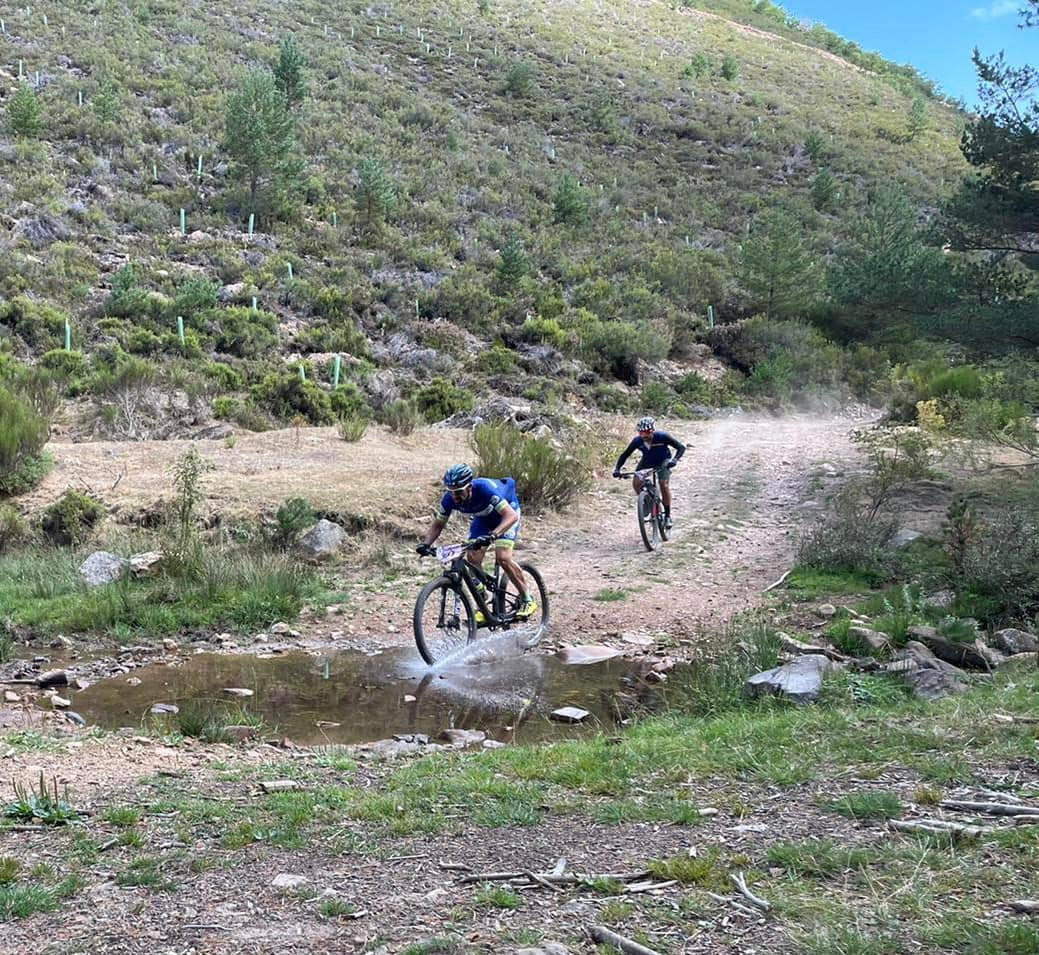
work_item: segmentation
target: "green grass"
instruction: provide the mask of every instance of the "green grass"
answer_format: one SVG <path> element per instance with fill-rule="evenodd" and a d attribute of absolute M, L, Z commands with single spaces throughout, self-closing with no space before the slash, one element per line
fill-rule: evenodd
<path fill-rule="evenodd" d="M 796 600 L 815 600 L 836 595 L 868 593 L 874 589 L 877 583 L 875 576 L 863 573 L 822 571 L 811 568 L 798 567 L 793 570 L 786 582 L 785 587 Z"/>
<path fill-rule="evenodd" d="M 480 908 L 504 909 L 509 910 L 521 908 L 523 904 L 523 897 L 517 892 L 507 886 L 488 883 L 480 886 L 475 891 L 473 897 L 473 904 Z"/>
<path fill-rule="evenodd" d="M 253 556 L 230 553 L 212 553 L 203 564 L 202 576 L 194 580 L 158 578 L 123 582 L 100 588 L 88 588 L 81 583 L 76 569 L 83 556 L 65 552 L 35 551 L 0 558 L 0 600 L 14 625 L 30 627 L 44 633 L 90 633 L 116 635 L 125 639 L 140 635 L 165 635 L 224 626 L 243 631 L 259 629 L 276 619 L 294 619 L 305 600 L 319 596 L 320 586 L 307 569 L 277 555 Z"/>
<path fill-rule="evenodd" d="M 827 804 L 828 808 L 837 813 L 857 820 L 872 819 L 892 819 L 902 814 L 903 808 L 901 801 L 894 793 L 868 791 L 856 793 L 850 793 Z"/>
<path fill-rule="evenodd" d="M 113 807 L 106 808 L 102 815 L 103 819 L 113 825 L 121 827 L 131 827 L 136 825 L 141 819 L 141 813 L 140 809 L 132 807 Z"/>
<path fill-rule="evenodd" d="M 348 917 L 354 914 L 357 910 L 356 906 L 345 900 L 332 898 L 324 900 L 319 904 L 318 909 L 319 914 L 324 918 L 333 919 Z"/>
<path fill-rule="evenodd" d="M 789 874 L 803 877 L 827 879 L 852 870 L 864 871 L 878 859 L 878 853 L 867 848 L 848 847 L 829 840 L 810 839 L 794 843 L 778 843 L 768 848 L 766 855 L 769 863 L 781 867 Z"/>
<path fill-rule="evenodd" d="M 610 588 L 605 588 L 600 590 L 592 596 L 592 599 L 601 602 L 610 602 L 621 601 L 626 600 L 630 592 L 624 589 Z"/>

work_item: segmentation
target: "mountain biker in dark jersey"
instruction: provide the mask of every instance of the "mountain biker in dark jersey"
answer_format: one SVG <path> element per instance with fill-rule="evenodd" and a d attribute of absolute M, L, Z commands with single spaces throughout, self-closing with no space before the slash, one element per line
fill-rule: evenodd
<path fill-rule="evenodd" d="M 642 455 L 636 470 L 651 469 L 656 471 L 665 511 L 666 527 L 671 528 L 673 524 L 671 517 L 671 505 L 670 476 L 672 470 L 685 452 L 685 445 L 663 430 L 656 430 L 655 420 L 647 415 L 637 422 L 638 433 L 617 460 L 613 476 L 618 477 L 627 458 L 637 450 Z M 637 495 L 645 483 L 636 475 L 633 479 L 633 489 Z M 673 458 L 669 449 L 675 449 Z"/>
<path fill-rule="evenodd" d="M 473 516 L 469 530 L 469 543 L 481 545 L 467 552 L 466 558 L 476 566 L 482 566 L 487 547 L 493 542 L 497 561 L 518 590 L 521 601 L 515 617 L 522 619 L 529 618 L 537 609 L 536 600 L 528 590 L 525 574 L 513 558 L 513 550 L 519 534 L 521 511 L 514 479 L 507 477 L 499 480 L 488 478 L 475 478 L 472 469 L 467 464 L 455 464 L 445 473 L 443 481 L 447 491 L 441 500 L 439 510 L 423 541 L 415 550 L 422 556 L 432 555 L 433 543 L 441 533 L 453 511 Z M 477 610 L 476 623 L 481 625 L 487 621 L 482 612 Z"/>

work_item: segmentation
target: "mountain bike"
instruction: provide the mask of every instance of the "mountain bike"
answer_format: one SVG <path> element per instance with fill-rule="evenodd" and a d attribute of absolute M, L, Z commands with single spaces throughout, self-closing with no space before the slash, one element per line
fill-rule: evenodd
<path fill-rule="evenodd" d="M 433 665 L 472 643 L 479 627 L 495 630 L 516 630 L 518 647 L 528 650 L 539 642 L 549 623 L 549 598 L 543 579 L 535 567 L 527 563 L 520 564 L 530 586 L 534 586 L 538 609 L 528 618 L 518 618 L 516 612 L 522 599 L 515 585 L 496 562 L 495 573 L 491 575 L 468 560 L 465 553 L 483 546 L 470 543 L 436 547 L 435 557 L 445 566 L 444 573 L 424 586 L 417 597 L 413 616 L 414 632 L 418 651 L 427 664 Z M 476 609 L 483 613 L 485 622 L 476 624 Z"/>
<path fill-rule="evenodd" d="M 656 469 L 640 469 L 632 472 L 623 472 L 617 475 L 620 478 L 639 477 L 643 482 L 643 486 L 637 497 L 637 517 L 640 534 L 647 550 L 656 550 L 662 542 L 668 540 L 670 533 L 666 520 L 665 510 L 658 485 Z"/>

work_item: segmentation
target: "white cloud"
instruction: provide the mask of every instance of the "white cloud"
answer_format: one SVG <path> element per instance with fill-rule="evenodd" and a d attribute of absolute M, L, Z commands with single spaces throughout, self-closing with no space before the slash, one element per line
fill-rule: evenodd
<path fill-rule="evenodd" d="M 1021 5 L 1021 0 L 996 0 L 985 7 L 979 7 L 973 8 L 970 12 L 971 17 L 984 20 L 1000 18 L 1007 15 L 1016 13 Z"/>

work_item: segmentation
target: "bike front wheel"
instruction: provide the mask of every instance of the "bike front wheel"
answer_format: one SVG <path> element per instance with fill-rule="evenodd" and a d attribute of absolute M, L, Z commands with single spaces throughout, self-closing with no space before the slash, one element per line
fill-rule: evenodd
<path fill-rule="evenodd" d="M 516 631 L 517 643 L 523 649 L 531 648 L 538 644 L 548 627 L 549 619 L 549 595 L 542 577 L 536 567 L 523 562 L 520 566 L 527 580 L 528 591 L 532 593 L 538 604 L 537 609 L 529 618 L 517 619 L 515 615 L 520 606 L 522 599 L 516 586 L 503 570 L 495 596 L 494 606 L 495 615 L 507 622 L 510 629 Z"/>
<path fill-rule="evenodd" d="M 415 603 L 413 621 L 416 644 L 420 654 L 427 664 L 433 665 L 465 647 L 474 639 L 476 631 L 475 616 L 470 599 L 460 586 L 445 576 L 426 583 Z"/>
<path fill-rule="evenodd" d="M 638 496 L 637 513 L 640 533 L 646 549 L 651 551 L 657 549 L 660 543 L 660 524 L 658 520 L 659 502 L 655 495 L 644 489 Z"/>

